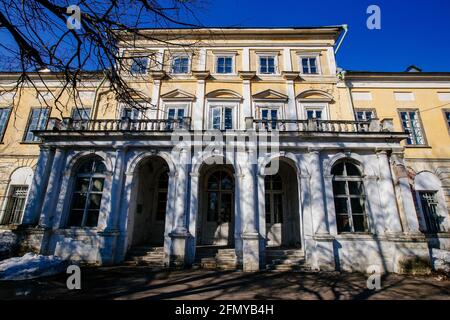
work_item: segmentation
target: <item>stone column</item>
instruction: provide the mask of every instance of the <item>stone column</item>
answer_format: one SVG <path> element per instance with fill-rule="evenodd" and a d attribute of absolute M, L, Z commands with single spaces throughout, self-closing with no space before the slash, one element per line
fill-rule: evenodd
<path fill-rule="evenodd" d="M 242 109 L 243 120 L 254 117 L 254 113 L 252 109 L 251 84 L 251 79 L 253 79 L 256 74 L 255 72 L 245 71 L 241 71 L 240 70 L 239 75 L 243 81 L 243 100 Z M 240 129 L 246 129 L 246 126 L 245 121 L 240 121 L 241 125 Z"/>
<path fill-rule="evenodd" d="M 194 130 L 203 130 L 204 125 L 205 109 L 205 88 L 206 80 L 210 75 L 209 71 L 193 71 L 193 75 L 197 78 L 197 84 L 196 101 L 193 108 L 192 113 L 192 121 Z"/>
<path fill-rule="evenodd" d="M 403 157 L 403 152 L 394 152 L 392 156 L 393 162 L 395 183 L 400 194 L 400 198 L 398 202 L 402 209 L 406 219 L 406 233 L 413 235 L 421 235 L 420 226 L 414 203 L 413 195 L 411 189 L 407 172 Z"/>
<path fill-rule="evenodd" d="M 310 167 L 310 172 L 311 174 L 310 179 L 311 201 L 311 205 L 313 220 L 313 229 L 314 235 L 328 235 L 329 233 L 327 217 L 324 201 L 324 196 L 325 192 L 323 184 L 323 176 L 320 153 L 322 149 L 314 148 L 309 149 Z"/>
<path fill-rule="evenodd" d="M 158 109 L 159 107 L 159 101 L 161 85 L 161 80 L 165 77 L 166 73 L 162 70 L 157 70 L 155 71 L 151 71 L 150 74 L 153 81 L 153 87 L 151 99 L 152 106 L 149 114 L 149 118 L 152 119 L 158 119 L 159 115 Z"/>
<path fill-rule="evenodd" d="M 288 98 L 287 104 L 286 115 L 287 120 L 297 120 L 297 110 L 296 106 L 295 95 L 294 80 L 299 76 L 298 72 L 287 71 L 283 71 L 283 77 L 285 78 L 286 82 L 286 86 Z M 292 125 L 288 126 L 289 130 L 293 130 L 297 127 L 296 126 L 291 124 Z"/>
<path fill-rule="evenodd" d="M 384 209 L 387 233 L 396 234 L 402 233 L 402 228 L 399 213 L 397 208 L 395 192 L 393 184 L 393 176 L 392 178 L 390 163 L 387 154 L 386 150 L 378 150 L 377 153 L 379 168 L 379 172 L 380 176 L 379 185 L 380 197 L 383 208 Z"/>
<path fill-rule="evenodd" d="M 24 212 L 23 223 L 25 225 L 33 225 L 38 223 L 39 221 L 40 214 L 45 195 L 48 181 L 50 173 L 50 169 L 54 158 L 55 150 L 50 148 L 46 146 L 40 146 L 40 152 L 33 178 L 30 188 L 26 205 Z"/>
<path fill-rule="evenodd" d="M 42 207 L 42 211 L 40 215 L 39 221 L 39 225 L 44 228 L 48 228 L 53 226 L 53 221 L 56 204 L 60 191 L 61 174 L 62 174 L 65 157 L 65 149 L 56 148 L 54 159 L 51 167 L 50 174 L 44 200 Z"/>
<path fill-rule="evenodd" d="M 175 194 L 174 217 L 173 229 L 169 235 L 171 239 L 170 260 L 170 264 L 173 266 L 180 266 L 184 265 L 186 245 L 187 240 L 189 236 L 189 233 L 187 229 L 186 217 L 187 205 L 187 195 L 189 179 L 189 150 L 183 149 L 179 151 L 179 160 L 177 164 L 176 190 Z"/>
<path fill-rule="evenodd" d="M 201 223 L 198 218 L 199 214 L 199 173 L 190 172 L 190 188 L 189 199 L 189 213 L 187 221 L 189 234 L 191 235 L 188 242 L 188 247 L 186 251 L 186 263 L 190 266 L 194 261 L 195 259 L 196 243 L 198 235 L 197 234 L 197 230 L 198 228 L 197 223 Z"/>
<path fill-rule="evenodd" d="M 240 183 L 240 196 L 239 200 L 243 231 L 242 235 L 243 249 L 243 270 L 249 272 L 254 271 L 258 271 L 260 263 L 259 258 L 259 249 L 258 212 L 255 199 L 256 195 L 256 182 L 256 164 L 250 163 L 248 154 L 243 154 L 241 160 L 242 160 L 243 174 L 238 183 Z"/>

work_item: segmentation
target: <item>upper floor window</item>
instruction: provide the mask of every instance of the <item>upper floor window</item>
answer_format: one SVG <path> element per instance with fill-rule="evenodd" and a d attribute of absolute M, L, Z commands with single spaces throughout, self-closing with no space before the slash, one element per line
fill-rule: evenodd
<path fill-rule="evenodd" d="M 128 118 L 132 120 L 137 120 L 141 118 L 141 116 L 142 110 L 138 109 L 139 108 L 127 107 L 123 107 L 122 112 L 122 118 Z"/>
<path fill-rule="evenodd" d="M 0 108 L 0 141 L 4 140 L 3 139 L 4 134 L 6 130 L 7 125 L 11 111 L 11 108 Z"/>
<path fill-rule="evenodd" d="M 301 69 L 303 74 L 318 74 L 319 72 L 318 68 L 317 57 L 302 57 L 301 60 Z"/>
<path fill-rule="evenodd" d="M 302 104 L 304 111 L 304 113 L 305 119 L 328 120 L 327 109 L 327 104 L 317 103 L 310 103 L 308 104 Z"/>
<path fill-rule="evenodd" d="M 450 110 L 445 110 L 444 113 L 447 125 L 447 127 L 449 131 L 450 134 Z"/>
<path fill-rule="evenodd" d="M 172 73 L 177 74 L 185 74 L 189 73 L 189 63 L 190 65 L 189 57 L 185 55 L 181 55 L 183 56 L 175 56 L 172 61 Z"/>
<path fill-rule="evenodd" d="M 174 125 L 174 121 L 176 123 L 175 126 L 176 128 L 178 125 L 182 125 L 183 121 L 183 119 L 186 115 L 186 107 L 182 105 L 175 105 L 167 108 L 167 115 L 168 125 L 168 129 L 172 129 Z"/>
<path fill-rule="evenodd" d="M 374 110 L 359 110 L 355 113 L 357 121 L 369 121 L 375 118 L 375 114 Z"/>
<path fill-rule="evenodd" d="M 33 133 L 34 130 L 44 130 L 46 126 L 49 114 L 49 109 L 47 108 L 32 108 L 30 112 L 29 118 L 26 131 L 24 138 L 25 143 L 26 142 L 37 142 L 41 140 L 36 136 Z"/>
<path fill-rule="evenodd" d="M 276 129 L 277 127 L 277 119 L 279 119 L 279 114 L 278 116 L 279 111 L 278 108 L 271 108 L 263 107 L 261 108 L 260 109 L 261 119 L 268 122 L 264 123 L 266 127 L 270 127 L 272 129 Z"/>
<path fill-rule="evenodd" d="M 72 119 L 76 121 L 79 120 L 89 120 L 90 118 L 91 112 L 91 108 L 74 108 L 72 111 Z"/>
<path fill-rule="evenodd" d="M 337 222 L 337 228 L 339 233 L 348 232 L 367 232 L 368 228 L 367 219 L 365 211 L 365 194 L 362 176 L 358 167 L 348 160 L 338 162 L 332 169 L 333 181 L 333 190 L 335 207 Z"/>
<path fill-rule="evenodd" d="M 233 57 L 231 56 L 218 56 L 216 59 L 216 73 L 223 74 L 232 74 L 233 72 Z"/>
<path fill-rule="evenodd" d="M 101 159 L 97 158 L 93 158 L 88 160 L 81 164 L 76 173 L 74 188 L 72 195 L 71 208 L 68 225 L 75 227 L 97 227 L 103 192 L 105 177 L 106 167 Z"/>
<path fill-rule="evenodd" d="M 233 129 L 233 107 L 225 106 L 213 106 L 212 108 L 211 106 L 210 126 L 212 129 L 223 130 Z"/>
<path fill-rule="evenodd" d="M 276 57 L 274 56 L 260 56 L 259 59 L 259 73 L 262 74 L 275 74 L 276 72 Z"/>
<path fill-rule="evenodd" d="M 135 57 L 132 62 L 130 70 L 130 73 L 133 75 L 140 75 L 145 74 L 147 73 L 148 65 L 149 60 L 148 57 Z"/>
<path fill-rule="evenodd" d="M 407 145 L 425 145 L 425 140 L 421 123 L 419 113 L 419 111 L 415 110 L 406 110 L 404 111 L 400 111 L 400 115 L 403 131 L 409 134 L 409 138 L 407 140 Z"/>

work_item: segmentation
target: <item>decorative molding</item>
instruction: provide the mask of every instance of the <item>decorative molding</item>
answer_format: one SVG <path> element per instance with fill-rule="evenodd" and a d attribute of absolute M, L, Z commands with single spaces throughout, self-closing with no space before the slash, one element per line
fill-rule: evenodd
<path fill-rule="evenodd" d="M 161 80 L 166 77 L 166 72 L 162 70 L 151 70 L 153 71 L 149 71 L 150 77 L 154 80 Z"/>
<path fill-rule="evenodd" d="M 161 100 L 166 101 L 194 101 L 196 98 L 196 96 L 192 94 L 185 91 L 178 89 L 174 89 L 176 90 L 171 91 L 160 96 Z"/>
<path fill-rule="evenodd" d="M 238 71 L 238 73 L 239 77 L 243 80 L 252 80 L 256 75 L 256 71 Z"/>
<path fill-rule="evenodd" d="M 289 80 L 292 81 L 298 78 L 300 74 L 299 72 L 291 71 L 282 71 L 282 76 L 285 80 Z"/>
<path fill-rule="evenodd" d="M 197 80 L 205 80 L 210 77 L 210 71 L 202 71 L 194 70 L 193 69 L 192 74 Z"/>
<path fill-rule="evenodd" d="M 267 100 L 274 101 L 287 102 L 288 100 L 288 96 L 286 95 L 271 89 L 268 89 L 261 92 L 255 94 L 251 97 L 256 101 L 257 100 Z"/>

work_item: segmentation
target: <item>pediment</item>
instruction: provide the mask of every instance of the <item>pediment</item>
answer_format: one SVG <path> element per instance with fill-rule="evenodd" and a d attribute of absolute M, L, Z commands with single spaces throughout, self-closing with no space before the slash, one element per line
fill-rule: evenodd
<path fill-rule="evenodd" d="M 215 99 L 234 100 L 241 100 L 242 98 L 242 96 L 235 92 L 236 91 L 225 89 L 219 89 L 206 94 L 206 98 L 211 99 Z"/>
<path fill-rule="evenodd" d="M 261 92 L 253 95 L 253 99 L 256 100 L 271 100 L 286 101 L 288 100 L 288 96 L 286 95 L 271 89 L 267 89 L 267 90 Z"/>
<path fill-rule="evenodd" d="M 306 101 L 325 102 L 330 102 L 333 100 L 333 96 L 326 92 L 319 90 L 308 90 L 301 93 L 297 96 L 297 99 L 301 101 Z"/>
<path fill-rule="evenodd" d="M 175 89 L 175 90 L 169 92 L 161 95 L 161 99 L 164 100 L 176 100 L 191 101 L 195 100 L 195 95 L 193 95 L 189 93 L 179 89 Z"/>

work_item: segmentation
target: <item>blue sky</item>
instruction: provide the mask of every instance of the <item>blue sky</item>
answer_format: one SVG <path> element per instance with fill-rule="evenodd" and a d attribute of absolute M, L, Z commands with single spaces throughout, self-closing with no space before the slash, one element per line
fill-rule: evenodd
<path fill-rule="evenodd" d="M 206 26 L 323 26 L 343 24 L 349 24 L 349 33 L 337 57 L 338 65 L 345 69 L 379 71 L 404 71 L 407 66 L 414 64 L 426 71 L 445 71 L 450 72 L 450 0 L 442 0 L 307 0 L 209 0 L 196 12 L 200 22 Z M 368 17 L 366 13 L 367 7 L 373 4 L 378 5 L 381 9 L 381 30 L 369 30 L 366 26 L 366 21 Z"/>

